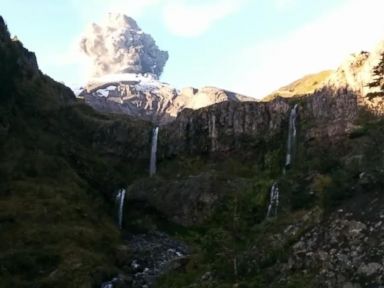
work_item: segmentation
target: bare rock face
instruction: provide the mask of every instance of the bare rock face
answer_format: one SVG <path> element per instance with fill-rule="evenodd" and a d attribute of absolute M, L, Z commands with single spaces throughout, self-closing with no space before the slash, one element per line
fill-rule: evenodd
<path fill-rule="evenodd" d="M 289 114 L 290 106 L 288 102 L 280 98 L 270 102 L 248 102 L 244 103 L 232 102 L 224 102 L 197 110 L 188 109 L 182 112 L 175 121 L 164 127 L 162 134 L 165 142 L 169 142 L 168 146 L 163 148 L 166 155 L 174 155 L 182 153 L 199 153 L 224 152 L 239 148 L 252 138 L 257 144 L 259 140 L 267 141 L 282 132 L 286 125 L 287 118 Z"/>
<path fill-rule="evenodd" d="M 93 82 L 89 83 L 79 96 L 84 98 L 86 103 L 101 112 L 126 114 L 141 119 L 157 123 L 169 122 L 174 116 L 170 110 L 170 106 L 177 95 L 177 90 L 167 84 L 161 82 L 151 75 L 127 74 L 121 74 L 97 79 Z"/>
<path fill-rule="evenodd" d="M 355 92 L 346 88 L 333 89 L 329 87 L 325 87 L 308 96 L 302 98 L 299 108 L 300 118 L 300 122 L 305 124 L 306 128 L 304 137 L 306 141 L 317 140 L 321 141 L 326 140 L 331 142 L 335 142 L 349 133 L 347 132 L 353 128 L 353 123 L 359 113 L 358 100 L 358 94 Z"/>
<path fill-rule="evenodd" d="M 310 269 L 314 267 L 322 267 L 320 271 L 315 278 L 315 283 L 322 284 L 319 286 L 315 285 L 314 287 L 383 287 L 377 284 L 383 284 L 384 279 L 383 275 L 384 269 L 382 261 L 383 257 L 382 243 L 384 227 L 383 222 L 384 212 L 377 198 L 361 197 L 358 202 L 353 202 L 335 212 L 330 215 L 329 219 L 320 225 L 316 225 L 302 236 L 298 240 L 292 247 L 292 253 L 286 267 L 281 267 L 282 270 L 289 271 Z M 370 208 L 361 212 L 361 206 Z"/>
<path fill-rule="evenodd" d="M 179 91 L 168 84 L 158 81 L 155 75 L 151 74 L 115 74 L 93 79 L 78 96 L 84 97 L 86 103 L 99 111 L 113 113 L 122 113 L 158 124 L 165 124 L 173 121 L 182 110 L 188 108 L 194 110 L 214 104 L 226 101 L 240 102 L 247 101 L 256 101 L 255 99 L 243 96 L 224 90 L 212 87 L 205 87 L 201 89 L 189 88 L 185 88 Z"/>
<path fill-rule="evenodd" d="M 202 224 L 211 217 L 218 200 L 222 197 L 227 187 L 222 184 L 213 173 L 201 173 L 201 174 L 184 178 L 180 178 L 176 180 L 167 180 L 159 178 L 147 179 L 143 179 L 143 181 L 138 181 L 129 187 L 127 195 L 128 201 L 144 201 L 148 203 L 174 223 L 185 226 L 190 226 Z M 217 189 L 220 185 L 225 187 L 220 190 Z"/>
<path fill-rule="evenodd" d="M 252 151 L 256 149 L 260 155 L 264 153 L 258 147 L 278 142 L 283 144 L 279 147 L 284 147 L 288 131 L 290 111 L 294 108 L 294 104 L 298 104 L 298 126 L 300 137 L 307 142 L 315 141 L 317 143 L 337 143 L 347 136 L 354 127 L 353 123 L 359 112 L 356 93 L 347 89 L 334 90 L 330 88 L 323 88 L 313 94 L 292 100 L 280 97 L 268 102 L 249 102 L 243 103 L 227 101 L 196 110 L 191 109 L 185 110 L 172 122 L 162 128 L 160 146 L 160 154 L 166 157 L 171 157 L 175 155 L 190 154 L 229 153 L 233 151 Z"/>
<path fill-rule="evenodd" d="M 384 53 L 384 40 L 371 52 L 362 52 L 350 55 L 337 70 L 336 72 L 331 75 L 327 82 L 327 86 L 337 88 L 337 89 L 344 88 L 354 92 L 359 96 L 357 100 L 359 106 L 366 109 L 371 112 L 380 115 L 384 115 L 384 103 L 383 98 L 379 95 L 372 97 L 370 96 L 380 91 L 380 87 L 373 87 L 370 85 L 376 76 L 375 73 L 375 68 L 379 65 Z"/>

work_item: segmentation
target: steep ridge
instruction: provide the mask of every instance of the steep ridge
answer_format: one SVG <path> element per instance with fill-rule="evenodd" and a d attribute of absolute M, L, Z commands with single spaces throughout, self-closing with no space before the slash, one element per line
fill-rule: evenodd
<path fill-rule="evenodd" d="M 126 114 L 131 116 L 162 125 L 173 121 L 182 110 L 187 108 L 195 110 L 204 107 L 218 103 L 228 101 L 237 102 L 256 101 L 255 99 L 224 90 L 213 87 L 204 87 L 200 89 L 190 88 L 185 88 L 179 91 L 168 84 L 161 82 L 152 74 L 118 74 L 114 75 L 108 75 L 92 80 L 87 84 L 86 88 L 79 93 L 79 97 L 84 98 L 86 103 L 95 109 L 102 112 Z"/>
<path fill-rule="evenodd" d="M 149 149 L 149 124 L 123 117 L 107 117 L 97 113 L 85 105 L 78 103 L 70 89 L 54 81 L 40 72 L 34 54 L 25 49 L 19 41 L 11 39 L 4 20 L 0 17 L 0 156 L 0 264 L 0 287 L 93 287 L 117 273 L 115 252 L 121 241 L 111 212 L 113 193 L 127 181 L 146 171 L 148 156 L 145 150 Z"/>

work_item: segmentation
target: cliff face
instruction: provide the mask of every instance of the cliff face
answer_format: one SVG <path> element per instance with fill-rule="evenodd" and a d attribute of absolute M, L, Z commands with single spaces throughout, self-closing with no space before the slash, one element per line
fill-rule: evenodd
<path fill-rule="evenodd" d="M 355 92 L 358 96 L 358 105 L 378 115 L 382 115 L 384 112 L 384 103 L 380 94 L 372 97 L 374 93 L 382 91 L 380 87 L 373 87 L 370 85 L 374 80 L 376 76 L 375 73 L 375 68 L 381 63 L 384 52 L 384 42 L 380 42 L 372 52 L 362 52 L 350 55 L 335 72 L 330 77 L 328 80 L 327 85 L 331 87 L 343 87 Z"/>
<path fill-rule="evenodd" d="M 264 138 L 265 142 L 266 141 L 281 132 L 286 122 L 290 107 L 288 103 L 281 99 L 277 99 L 268 103 L 242 103 L 226 102 L 200 109 L 196 111 L 190 110 L 183 111 L 175 121 L 164 128 L 162 132 L 165 141 L 169 146 L 164 154 L 197 153 L 224 152 L 233 150 L 241 147 L 243 139 L 245 142 Z"/>
<path fill-rule="evenodd" d="M 226 102 L 197 110 L 184 110 L 173 123 L 161 128 L 162 143 L 167 147 L 163 147 L 165 155 L 224 152 L 232 151 L 242 148 L 250 148 L 246 143 L 269 142 L 276 136 L 281 137 L 287 133 L 289 113 L 295 103 L 299 105 L 300 125 L 305 128 L 302 132 L 305 136 L 306 141 L 315 140 L 337 141 L 348 134 L 348 131 L 354 127 L 353 123 L 359 114 L 358 97 L 356 93 L 345 88 L 336 90 L 329 88 L 324 88 L 308 96 L 292 99 L 277 98 L 270 102 L 238 103 Z"/>
<path fill-rule="evenodd" d="M 311 95 L 301 98 L 300 113 L 301 121 L 301 125 L 305 126 L 304 132 L 306 141 L 312 140 L 332 142 L 336 142 L 347 135 L 349 130 L 354 127 L 353 123 L 359 115 L 358 96 L 354 91 L 349 90 L 346 88 L 340 88 L 334 91 L 332 88 L 324 87 Z"/>

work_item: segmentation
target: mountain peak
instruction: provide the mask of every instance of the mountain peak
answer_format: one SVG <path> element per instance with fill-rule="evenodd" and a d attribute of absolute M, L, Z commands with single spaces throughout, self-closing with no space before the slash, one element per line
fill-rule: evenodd
<path fill-rule="evenodd" d="M 3 40 L 5 38 L 10 38 L 10 35 L 6 24 L 3 18 L 2 17 L 1 15 L 0 17 L 0 40 Z"/>

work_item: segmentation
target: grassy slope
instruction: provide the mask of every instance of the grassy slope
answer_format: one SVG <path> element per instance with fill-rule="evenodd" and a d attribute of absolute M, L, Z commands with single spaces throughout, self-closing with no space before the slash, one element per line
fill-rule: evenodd
<path fill-rule="evenodd" d="M 312 93 L 316 90 L 324 86 L 324 81 L 330 76 L 333 71 L 331 70 L 328 70 L 313 74 L 307 75 L 287 85 L 282 87 L 268 95 L 261 100 L 265 101 L 269 101 L 273 99 L 278 96 L 285 97 L 291 97 L 295 96 L 308 94 Z"/>

